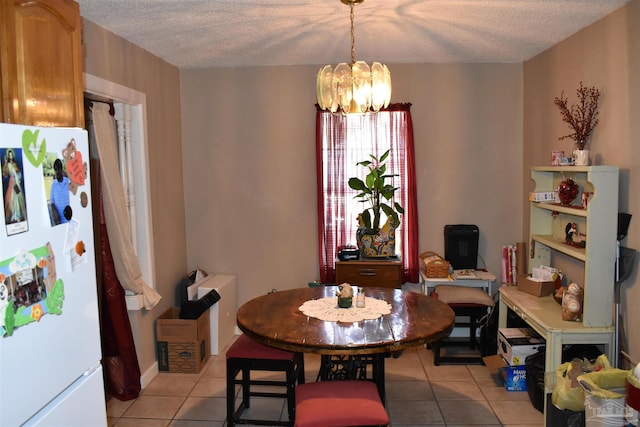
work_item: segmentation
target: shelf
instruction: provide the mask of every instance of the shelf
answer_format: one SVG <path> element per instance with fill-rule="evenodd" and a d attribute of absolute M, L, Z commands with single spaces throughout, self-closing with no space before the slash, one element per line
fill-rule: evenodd
<path fill-rule="evenodd" d="M 583 217 L 587 217 L 587 210 L 580 206 L 567 206 L 559 204 L 554 203 L 536 202 L 531 202 L 533 206 L 550 211 L 562 213 L 577 216 Z"/>
<path fill-rule="evenodd" d="M 612 166 L 601 165 L 597 166 L 545 166 L 531 167 L 530 171 L 551 172 L 581 173 L 596 172 L 618 172 L 619 168 L 616 166 Z"/>
<path fill-rule="evenodd" d="M 532 240 L 540 243 L 550 248 L 584 262 L 586 259 L 586 250 L 583 248 L 578 248 L 570 245 L 565 242 L 556 240 L 550 235 L 532 235 L 531 238 Z"/>
<path fill-rule="evenodd" d="M 552 295 L 543 297 L 539 297 L 520 291 L 514 286 L 503 286 L 500 288 L 501 298 L 504 303 L 523 319 L 541 335 L 544 337 L 551 331 L 576 334 L 611 333 L 614 326 L 589 327 L 584 326 L 582 322 L 570 321 L 562 320 L 561 305 L 556 302 Z"/>
<path fill-rule="evenodd" d="M 553 382 L 552 378 L 562 359 L 563 346 L 570 344 L 594 344 L 603 345 L 609 358 L 613 356 L 614 348 L 613 305 L 619 175 L 619 168 L 612 166 L 571 166 L 549 167 L 531 167 L 531 178 L 535 183 L 535 192 L 547 192 L 556 191 L 561 181 L 571 178 L 580 186 L 582 194 L 588 193 L 587 206 L 577 205 L 564 206 L 560 204 L 545 202 L 530 202 L 529 228 L 531 247 L 528 270 L 545 265 L 568 261 L 554 255 L 563 254 L 582 262 L 583 275 L 581 285 L 584 290 L 581 322 L 562 321 L 562 309 L 552 296 L 539 297 L 519 291 L 516 286 L 501 286 L 500 294 L 499 327 L 507 327 L 507 309 L 512 310 L 546 340 L 545 371 L 545 392 L 551 392 Z M 566 226 L 569 222 L 576 223 L 578 231 L 586 236 L 585 248 L 575 247 L 565 242 Z"/>
<path fill-rule="evenodd" d="M 546 202 L 530 202 L 529 230 L 532 247 L 528 270 L 545 265 L 556 266 L 551 263 L 563 262 L 553 254 L 562 254 L 583 263 L 583 274 L 578 276 L 582 280 L 578 284 L 584 288 L 583 315 L 583 323 L 589 327 L 609 325 L 613 316 L 613 307 L 618 200 L 619 170 L 616 166 L 592 166 L 536 167 L 531 168 L 531 177 L 535 184 L 534 191 L 541 192 L 554 191 L 562 180 L 572 178 L 580 186 L 580 191 L 589 193 L 587 206 L 573 204 L 569 206 Z M 572 246 L 565 241 L 566 227 L 567 223 L 576 223 L 578 232 L 586 236 L 585 247 Z M 611 304 L 603 303 L 611 300 Z"/>
<path fill-rule="evenodd" d="M 520 291 L 514 286 L 501 286 L 500 291 L 499 328 L 507 327 L 507 310 L 511 310 L 545 339 L 545 353 L 544 388 L 545 394 L 553 392 L 556 372 L 562 361 L 563 346 L 577 344 L 603 345 L 608 358 L 612 361 L 615 349 L 614 340 L 614 326 L 607 326 L 587 327 L 582 322 L 568 321 L 562 320 L 561 306 L 551 296 L 539 297 Z M 544 415 L 544 427 L 554 427 L 547 424 L 547 404 L 545 400 Z"/>

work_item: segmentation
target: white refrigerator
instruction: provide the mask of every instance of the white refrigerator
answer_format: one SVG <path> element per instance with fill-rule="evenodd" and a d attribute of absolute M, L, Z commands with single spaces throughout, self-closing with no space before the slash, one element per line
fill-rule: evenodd
<path fill-rule="evenodd" d="M 0 223 L 0 426 L 92 427 L 107 425 L 103 380 L 95 265 L 87 131 L 77 128 L 55 128 L 0 124 L 0 159 L 2 170 L 2 200 L 3 213 Z"/>

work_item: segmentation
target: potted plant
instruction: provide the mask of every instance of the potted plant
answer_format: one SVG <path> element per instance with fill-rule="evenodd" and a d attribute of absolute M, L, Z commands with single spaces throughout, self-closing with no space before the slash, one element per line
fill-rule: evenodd
<path fill-rule="evenodd" d="M 558 139 L 562 140 L 566 138 L 574 139 L 577 149 L 574 153 L 575 161 L 577 165 L 589 165 L 589 151 L 586 147 L 598 122 L 598 106 L 600 95 L 599 89 L 592 87 L 585 87 L 581 80 L 577 93 L 579 103 L 568 106 L 568 97 L 564 97 L 564 90 L 559 97 L 554 98 L 554 103 L 559 108 L 564 122 L 568 123 L 569 127 L 573 132 Z"/>
<path fill-rule="evenodd" d="M 368 172 L 364 181 L 357 177 L 350 178 L 348 182 L 349 187 L 360 192 L 354 197 L 359 199 L 368 206 L 358 215 L 359 227 L 357 233 L 358 245 L 363 256 L 370 257 L 391 256 L 395 255 L 395 230 L 400 224 L 399 214 L 403 214 L 404 210 L 401 205 L 393 200 L 394 194 L 398 188 L 389 183 L 397 174 L 386 174 L 386 166 L 385 161 L 390 153 L 389 149 L 378 158 L 374 155 L 370 155 L 370 160 L 364 160 L 356 164 L 367 168 Z M 382 212 L 387 216 L 387 222 L 380 228 Z"/>

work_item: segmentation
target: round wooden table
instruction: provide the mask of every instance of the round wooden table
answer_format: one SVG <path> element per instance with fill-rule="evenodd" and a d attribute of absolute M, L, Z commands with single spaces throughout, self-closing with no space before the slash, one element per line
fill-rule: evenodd
<path fill-rule="evenodd" d="M 337 286 L 321 286 L 280 291 L 256 297 L 242 305 L 237 312 L 237 325 L 247 335 L 264 344 L 291 351 L 321 354 L 324 360 L 333 355 L 352 357 L 371 356 L 370 363 L 373 367 L 373 378 L 384 400 L 384 357 L 409 347 L 421 345 L 447 337 L 453 328 L 455 316 L 451 308 L 437 299 L 418 293 L 397 289 L 364 287 L 366 296 L 387 301 L 391 306 L 391 312 L 376 319 L 346 323 L 326 321 L 305 315 L 298 308 L 308 300 L 335 296 Z M 321 367 L 320 377 L 331 376 Z"/>

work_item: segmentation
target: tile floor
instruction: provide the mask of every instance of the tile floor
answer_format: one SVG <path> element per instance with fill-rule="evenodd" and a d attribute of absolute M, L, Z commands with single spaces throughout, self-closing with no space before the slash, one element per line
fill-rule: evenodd
<path fill-rule="evenodd" d="M 386 403 L 392 426 L 446 426 L 450 427 L 477 426 L 500 426 L 539 427 L 543 425 L 543 415 L 531 405 L 527 392 L 507 392 L 486 367 L 479 365 L 448 365 L 434 366 L 432 352 L 421 346 L 404 351 L 398 358 L 386 358 Z M 225 419 L 225 356 L 212 356 L 199 374 L 183 374 L 161 373 L 147 386 L 136 400 L 123 402 L 113 398 L 106 404 L 110 427 L 219 427 L 226 426 Z M 250 410 L 254 413 L 264 414 L 269 418 L 287 417 L 284 400 L 261 398 L 253 398 Z M 305 366 L 307 381 L 314 381 L 319 367 L 319 356 L 305 354 Z"/>

